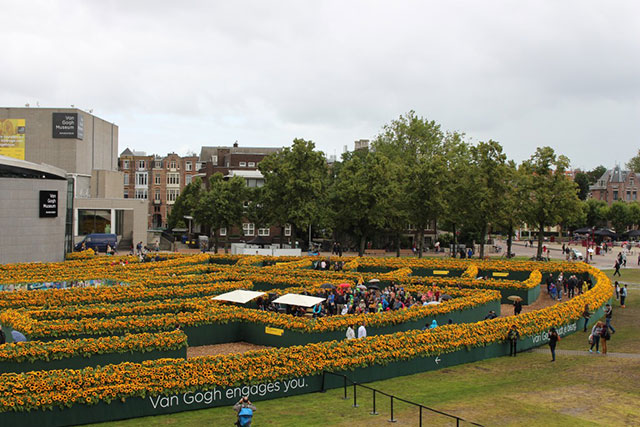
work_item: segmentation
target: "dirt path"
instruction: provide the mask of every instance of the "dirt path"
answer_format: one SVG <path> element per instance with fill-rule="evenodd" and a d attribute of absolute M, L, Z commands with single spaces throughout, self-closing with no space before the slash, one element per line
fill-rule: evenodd
<path fill-rule="evenodd" d="M 533 304 L 527 305 L 523 305 L 522 313 L 527 313 L 533 311 L 542 309 L 556 304 L 560 302 L 552 299 L 548 296 L 546 292 L 546 288 L 542 289 L 543 285 L 541 285 L 541 290 L 540 294 L 538 298 Z M 513 316 L 513 304 L 501 304 L 501 312 L 500 317 L 504 317 Z"/>
<path fill-rule="evenodd" d="M 234 354 L 239 354 L 254 350 L 265 349 L 270 347 L 252 344 L 244 342 L 236 342 L 232 343 L 229 343 L 213 345 L 193 347 L 188 347 L 187 352 L 187 358 L 191 358 L 203 356 Z"/>

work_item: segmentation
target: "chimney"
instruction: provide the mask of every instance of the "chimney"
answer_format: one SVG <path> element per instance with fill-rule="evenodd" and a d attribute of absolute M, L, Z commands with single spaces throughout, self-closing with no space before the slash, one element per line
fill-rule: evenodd
<path fill-rule="evenodd" d="M 237 148 L 238 146 L 238 141 L 236 140 L 233 145 L 234 148 Z"/>

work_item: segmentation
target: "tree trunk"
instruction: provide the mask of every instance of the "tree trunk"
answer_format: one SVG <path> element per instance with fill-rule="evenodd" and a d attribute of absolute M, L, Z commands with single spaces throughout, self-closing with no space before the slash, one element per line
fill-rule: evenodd
<path fill-rule="evenodd" d="M 418 251 L 419 249 L 418 256 L 420 258 L 422 258 L 423 251 L 424 237 L 424 228 L 421 228 L 419 234 L 419 246 Z"/>
<path fill-rule="evenodd" d="M 213 233 L 214 243 L 214 253 L 217 254 L 218 252 L 218 234 L 216 230 L 214 229 Z"/>
<path fill-rule="evenodd" d="M 396 257 L 400 257 L 400 243 L 401 237 L 399 232 L 397 232 L 396 235 Z"/>
<path fill-rule="evenodd" d="M 538 244 L 537 253 L 537 259 L 541 259 L 542 257 L 542 248 L 544 240 L 544 225 L 541 223 L 539 226 Z"/>
<path fill-rule="evenodd" d="M 456 230 L 456 226 L 455 222 L 452 226 L 453 236 L 453 240 L 452 257 L 455 258 L 457 257 L 457 239 Z"/>
<path fill-rule="evenodd" d="M 512 239 L 513 231 L 513 225 L 510 221 L 508 227 L 507 247 L 507 258 L 510 258 L 511 256 Z"/>
<path fill-rule="evenodd" d="M 485 238 L 487 227 L 485 223 L 481 228 L 480 244 L 479 257 L 480 259 L 484 259 Z"/>
<path fill-rule="evenodd" d="M 366 241 L 366 235 L 363 234 L 360 240 L 359 251 L 358 253 L 361 258 L 364 254 Z"/>
<path fill-rule="evenodd" d="M 285 228 L 286 227 L 282 226 L 280 228 L 280 249 L 283 249 L 284 241 L 284 232 Z"/>
<path fill-rule="evenodd" d="M 225 254 L 228 254 L 229 252 L 229 235 L 231 228 L 232 227 L 228 227 L 227 230 L 227 232 L 225 236 Z"/>

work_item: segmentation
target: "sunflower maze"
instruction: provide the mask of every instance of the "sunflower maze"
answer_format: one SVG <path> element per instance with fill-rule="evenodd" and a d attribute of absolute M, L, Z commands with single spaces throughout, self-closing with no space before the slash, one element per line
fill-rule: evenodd
<path fill-rule="evenodd" d="M 563 336 L 582 327 L 581 315 L 586 304 L 597 313 L 590 318 L 595 322 L 612 293 L 610 281 L 598 270 L 582 263 L 485 261 L 402 258 L 348 258 L 341 271 L 318 271 L 313 268 L 319 257 L 275 258 L 254 256 L 198 255 L 190 256 L 166 254 L 141 262 L 132 257 L 92 257 L 88 255 L 62 263 L 5 265 L 0 268 L 0 322 L 9 342 L 15 330 L 25 335 L 28 341 L 0 345 L 0 424 L 5 425 L 70 425 L 169 413 L 232 404 L 245 394 L 255 401 L 312 392 L 342 385 L 339 377 L 321 375 L 325 371 L 345 374 L 360 383 L 416 373 L 508 354 L 507 331 L 515 323 L 521 334 L 520 350 L 547 343 L 546 331 L 555 326 Z M 257 309 L 255 302 L 241 305 L 211 300 L 217 295 L 235 290 L 264 291 L 271 297 L 290 293 L 322 296 L 326 289 L 350 287 L 356 292 L 365 292 L 363 284 L 373 281 L 380 290 L 392 284 L 403 288 L 407 295 L 445 294 L 450 297 L 439 304 L 418 304 L 406 309 L 315 318 Z M 500 304 L 515 294 L 527 305 L 538 298 L 543 277 L 572 273 L 593 283 L 593 288 L 563 303 L 515 316 L 483 320 L 490 310 L 500 313 Z M 239 354 L 187 358 L 187 346 L 200 346 L 240 341 L 270 347 Z M 345 329 L 366 324 L 368 338 L 345 340 Z M 434 319 L 440 327 L 423 330 Z"/>

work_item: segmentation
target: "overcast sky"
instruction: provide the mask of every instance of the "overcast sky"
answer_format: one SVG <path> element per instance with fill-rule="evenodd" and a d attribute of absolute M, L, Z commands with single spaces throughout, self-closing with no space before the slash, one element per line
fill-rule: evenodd
<path fill-rule="evenodd" d="M 354 139 L 373 139 L 383 125 L 412 109 L 447 129 L 463 132 L 474 141 L 493 139 L 501 143 L 510 158 L 520 161 L 529 157 L 537 146 L 548 145 L 571 158 L 573 167 L 592 168 L 599 164 L 624 163 L 640 149 L 640 2 L 634 1 L 348 1 L 70 1 L 4 1 L 2 9 L 2 64 L 0 92 L 3 105 L 11 106 L 67 107 L 74 104 L 120 126 L 119 151 L 129 148 L 155 153 L 199 151 L 202 145 L 231 145 L 236 139 L 241 146 L 284 146 L 297 137 L 313 140 L 324 153 L 341 155 L 345 144 L 352 150 Z"/>

